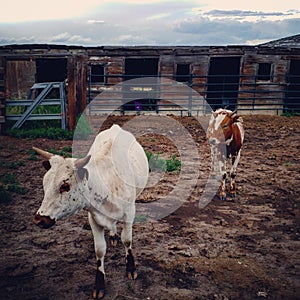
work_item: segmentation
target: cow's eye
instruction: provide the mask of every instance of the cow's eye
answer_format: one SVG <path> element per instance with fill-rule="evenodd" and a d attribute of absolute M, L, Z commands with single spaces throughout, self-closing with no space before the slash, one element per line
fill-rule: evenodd
<path fill-rule="evenodd" d="M 70 184 L 68 183 L 64 180 L 62 185 L 60 187 L 60 193 L 62 193 L 70 191 Z"/>
<path fill-rule="evenodd" d="M 225 125 L 222 126 L 223 129 L 225 129 L 229 126 L 225 124 Z"/>

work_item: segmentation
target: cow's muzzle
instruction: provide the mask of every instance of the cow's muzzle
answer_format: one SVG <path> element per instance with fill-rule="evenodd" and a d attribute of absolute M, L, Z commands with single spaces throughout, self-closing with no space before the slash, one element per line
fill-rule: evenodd
<path fill-rule="evenodd" d="M 38 213 L 36 213 L 33 219 L 33 223 L 41 228 L 46 229 L 52 227 L 55 223 L 55 219 L 52 219 L 48 216 L 42 216 Z"/>
<path fill-rule="evenodd" d="M 209 141 L 210 145 L 214 146 L 215 145 L 219 144 L 219 140 L 215 138 L 210 138 Z"/>

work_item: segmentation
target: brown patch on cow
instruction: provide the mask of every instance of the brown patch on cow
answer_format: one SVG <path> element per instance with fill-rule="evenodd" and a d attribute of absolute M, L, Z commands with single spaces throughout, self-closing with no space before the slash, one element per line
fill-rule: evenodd
<path fill-rule="evenodd" d="M 237 156 L 238 153 L 242 146 L 242 136 L 239 128 L 237 124 L 233 123 L 235 124 L 232 124 L 232 130 L 231 128 L 232 134 L 232 140 L 227 149 L 227 155 Z"/>

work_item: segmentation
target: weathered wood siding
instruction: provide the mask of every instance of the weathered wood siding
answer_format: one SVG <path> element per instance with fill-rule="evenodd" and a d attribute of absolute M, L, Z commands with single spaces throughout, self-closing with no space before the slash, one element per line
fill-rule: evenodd
<path fill-rule="evenodd" d="M 0 57 L 0 133 L 3 131 L 5 123 L 5 108 L 6 110 L 5 103 L 5 97 L 6 99 L 5 92 L 5 61 L 4 57 Z"/>
<path fill-rule="evenodd" d="M 3 104 L 1 99 L 26 99 L 29 88 L 36 82 L 36 59 L 67 58 L 68 103 L 67 108 L 69 128 L 73 129 L 75 125 L 77 116 L 83 111 L 87 104 L 86 92 L 87 88 L 87 73 L 92 64 L 103 64 L 106 81 L 102 84 L 96 84 L 89 89 L 95 97 L 108 88 L 122 82 L 125 74 L 125 62 L 127 58 L 158 58 L 158 75 L 164 78 L 176 80 L 177 64 L 189 64 L 192 77 L 192 87 L 203 96 L 206 97 L 207 79 L 211 58 L 218 57 L 241 57 L 239 89 L 237 106 L 245 113 L 251 112 L 255 109 L 261 109 L 260 113 L 281 113 L 287 85 L 286 79 L 289 72 L 290 59 L 300 59 L 300 48 L 273 48 L 262 46 L 203 46 L 189 47 L 185 46 L 173 47 L 156 47 L 144 46 L 122 47 L 107 46 L 99 47 L 89 47 L 54 45 L 13 45 L 0 47 L 0 110 L 2 109 L 0 117 L 3 121 Z M 268 63 L 272 65 L 272 75 L 270 81 L 257 81 L 259 63 Z M 117 99 L 121 95 L 115 95 Z"/>
<path fill-rule="evenodd" d="M 35 61 L 27 59 L 28 60 L 22 59 L 24 60 L 8 60 L 6 63 L 6 95 L 7 99 L 26 99 L 29 90 L 35 82 L 36 66 Z"/>

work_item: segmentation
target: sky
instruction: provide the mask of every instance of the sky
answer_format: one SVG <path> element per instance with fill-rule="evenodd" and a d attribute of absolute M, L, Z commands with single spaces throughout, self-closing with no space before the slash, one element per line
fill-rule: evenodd
<path fill-rule="evenodd" d="M 1 4 L 0 31 L 0 45 L 37 43 L 91 46 L 136 46 L 140 45 L 159 46 L 179 46 L 254 45 L 293 35 L 300 34 L 300 0 L 241 0 L 237 1 L 229 0 L 107 0 L 53 0 L 49 1 L 33 0 L 0 0 Z"/>

